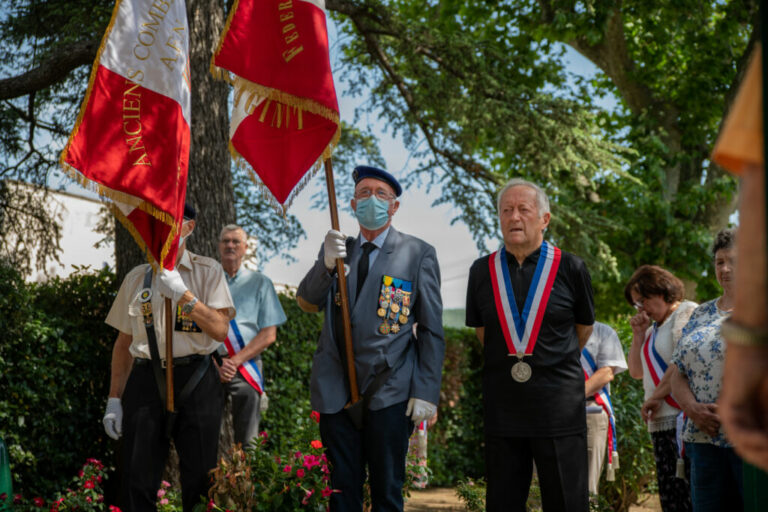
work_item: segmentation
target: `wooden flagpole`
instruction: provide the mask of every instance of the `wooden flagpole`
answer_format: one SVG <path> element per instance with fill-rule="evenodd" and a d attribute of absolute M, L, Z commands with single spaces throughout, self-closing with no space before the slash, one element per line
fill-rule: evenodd
<path fill-rule="evenodd" d="M 347 363 L 351 397 L 350 404 L 351 406 L 360 400 L 354 361 L 354 354 L 352 342 L 350 313 L 345 271 L 343 259 L 337 258 L 336 263 L 341 301 L 341 306 Z M 325 161 L 325 170 L 330 209 L 332 229 L 340 231 L 332 166 L 330 158 Z"/>
<path fill-rule="evenodd" d="M 173 412 L 175 408 L 174 401 L 173 357 L 173 335 L 172 314 L 172 307 L 171 298 L 165 297 L 165 321 L 166 371 L 166 395 L 167 411 Z"/>

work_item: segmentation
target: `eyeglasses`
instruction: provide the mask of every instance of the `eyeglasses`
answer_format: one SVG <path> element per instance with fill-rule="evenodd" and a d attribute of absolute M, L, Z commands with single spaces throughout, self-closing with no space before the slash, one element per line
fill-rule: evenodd
<path fill-rule="evenodd" d="M 385 190 L 381 189 L 374 191 L 370 189 L 364 188 L 356 191 L 354 195 L 355 199 L 366 199 L 370 197 L 375 194 L 377 198 L 384 201 L 388 201 L 396 197 Z"/>
<path fill-rule="evenodd" d="M 644 304 L 646 300 L 646 298 L 641 298 L 640 300 L 633 303 L 633 307 L 637 310 L 639 311 L 642 309 L 644 309 Z"/>

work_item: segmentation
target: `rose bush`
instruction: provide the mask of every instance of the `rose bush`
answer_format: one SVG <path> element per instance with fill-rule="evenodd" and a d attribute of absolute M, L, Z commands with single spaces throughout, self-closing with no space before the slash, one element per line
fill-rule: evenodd
<path fill-rule="evenodd" d="M 59 494 L 55 499 L 48 501 L 38 496 L 28 499 L 17 493 L 12 497 L 0 495 L 0 502 L 11 501 L 13 512 L 38 512 L 46 509 L 50 512 L 66 512 L 70 511 L 93 512 L 101 511 L 120 512 L 119 508 L 105 504 L 103 492 L 103 484 L 107 477 L 107 472 L 102 462 L 96 459 L 89 458 L 71 483 L 70 487 L 64 492 Z M 3 509 L 6 503 L 1 503 L 0 509 Z"/>
<path fill-rule="evenodd" d="M 217 468 L 212 471 L 213 482 L 208 501 L 200 510 L 222 512 L 226 511 L 251 512 L 267 510 L 306 510 L 325 511 L 333 491 L 330 485 L 330 468 L 321 442 L 316 439 L 304 439 L 286 451 L 276 450 L 267 433 L 261 432 L 259 445 L 244 450 L 238 445 L 233 447 L 226 458 L 220 460 Z"/>

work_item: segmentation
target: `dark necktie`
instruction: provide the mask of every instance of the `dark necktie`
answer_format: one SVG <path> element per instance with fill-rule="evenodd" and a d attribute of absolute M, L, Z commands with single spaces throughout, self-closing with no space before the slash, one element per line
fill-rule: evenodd
<path fill-rule="evenodd" d="M 369 266 L 369 257 L 371 252 L 376 249 L 376 245 L 370 242 L 365 242 L 362 246 L 363 252 L 358 264 L 357 287 L 357 291 L 356 296 L 359 296 L 363 284 L 368 274 Z"/>

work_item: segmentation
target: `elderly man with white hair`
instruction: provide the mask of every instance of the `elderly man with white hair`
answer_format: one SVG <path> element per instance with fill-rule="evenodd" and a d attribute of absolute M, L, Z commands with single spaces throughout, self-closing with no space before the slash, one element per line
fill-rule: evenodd
<path fill-rule="evenodd" d="M 248 269 L 243 264 L 248 246 L 248 237 L 243 228 L 235 224 L 228 224 L 222 228 L 219 239 L 219 252 L 222 266 L 237 312 L 236 317 L 230 321 L 227 338 L 218 349 L 223 358 L 219 373 L 225 390 L 230 399 L 233 424 L 233 440 L 246 448 L 258 436 L 261 411 L 266 409 L 267 397 L 264 387 L 262 353 L 276 341 L 278 326 L 285 323 L 287 319 L 271 280 L 260 272 Z"/>
<path fill-rule="evenodd" d="M 484 347 L 483 388 L 487 505 L 487 511 L 525 511 L 535 461 L 545 511 L 588 511 L 586 420 L 584 402 L 584 377 L 580 363 L 580 353 L 592 331 L 594 309 L 590 275 L 583 261 L 544 240 L 544 233 L 550 222 L 549 200 L 543 190 L 535 184 L 521 179 L 511 179 L 499 192 L 497 204 L 503 243 L 500 249 L 475 261 L 470 270 L 467 295 L 466 326 L 474 327 Z"/>

